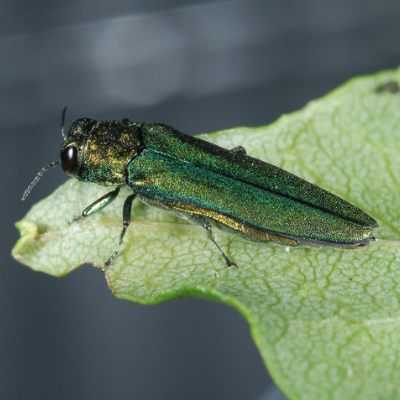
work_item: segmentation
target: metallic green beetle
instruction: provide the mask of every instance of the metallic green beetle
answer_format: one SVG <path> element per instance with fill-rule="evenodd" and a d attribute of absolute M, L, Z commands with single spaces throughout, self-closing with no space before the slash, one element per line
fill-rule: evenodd
<path fill-rule="evenodd" d="M 173 213 L 205 228 L 208 236 L 218 249 L 229 268 L 234 265 L 213 238 L 212 225 L 243 237 L 248 240 L 261 242 L 272 241 L 287 245 L 305 244 L 350 247 L 364 245 L 374 240 L 372 228 L 378 227 L 377 222 L 362 210 L 342 199 L 288 172 L 247 155 L 243 146 L 228 150 L 195 137 L 180 132 L 164 124 L 109 121 L 97 121 L 86 117 L 72 122 L 66 136 L 62 127 L 64 141 L 60 153 L 60 160 L 44 167 L 24 193 L 23 201 L 46 170 L 59 164 L 67 174 L 81 181 L 116 188 L 87 207 L 76 220 L 86 217 L 106 207 L 117 197 L 121 187 L 127 185 L 133 192 L 125 201 L 123 208 L 123 226 L 118 247 L 104 265 L 103 271 L 109 266 L 117 255 L 131 218 L 132 201 L 138 196 L 144 203 Z"/>

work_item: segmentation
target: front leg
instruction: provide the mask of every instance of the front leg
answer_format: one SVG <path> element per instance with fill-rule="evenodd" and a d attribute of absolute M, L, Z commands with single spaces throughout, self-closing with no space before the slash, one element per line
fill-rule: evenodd
<path fill-rule="evenodd" d="M 84 209 L 81 215 L 81 216 L 76 217 L 69 223 L 79 221 L 88 216 L 96 212 L 101 210 L 110 204 L 118 195 L 121 187 L 117 187 L 116 189 L 108 193 L 100 198 Z"/>

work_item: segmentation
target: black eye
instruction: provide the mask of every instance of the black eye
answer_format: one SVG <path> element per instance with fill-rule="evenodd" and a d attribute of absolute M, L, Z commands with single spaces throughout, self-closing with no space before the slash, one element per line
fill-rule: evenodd
<path fill-rule="evenodd" d="M 71 146 L 62 150 L 60 155 L 62 168 L 67 174 L 71 176 L 75 176 L 76 174 L 78 163 L 78 150 L 75 146 Z"/>

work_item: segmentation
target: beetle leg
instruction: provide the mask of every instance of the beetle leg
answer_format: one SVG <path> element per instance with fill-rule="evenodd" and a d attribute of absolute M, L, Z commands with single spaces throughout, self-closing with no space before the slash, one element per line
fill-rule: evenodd
<path fill-rule="evenodd" d="M 213 235 L 212 228 L 210 222 L 206 219 L 198 215 L 191 215 L 190 222 L 197 224 L 201 226 L 206 230 L 208 238 L 214 243 L 224 260 L 228 268 L 229 267 L 237 267 L 237 265 L 231 261 L 229 259 L 227 256 L 215 240 Z"/>
<path fill-rule="evenodd" d="M 246 154 L 246 149 L 242 146 L 237 146 L 230 150 L 230 151 L 235 153 Z"/>
<path fill-rule="evenodd" d="M 113 253 L 110 257 L 104 264 L 102 271 L 104 272 L 113 261 L 119 252 L 120 247 L 122 243 L 127 229 L 131 221 L 131 213 L 133 200 L 135 199 L 136 195 L 137 194 L 130 194 L 126 199 L 124 203 L 123 210 L 123 227 L 120 236 L 119 244 Z"/>
<path fill-rule="evenodd" d="M 72 221 L 71 219 L 70 223 L 79 221 L 88 216 L 98 211 L 99 211 L 110 204 L 118 195 L 121 187 L 117 187 L 116 189 L 108 193 L 100 198 L 84 209 L 81 215 L 82 216 L 75 217 Z"/>

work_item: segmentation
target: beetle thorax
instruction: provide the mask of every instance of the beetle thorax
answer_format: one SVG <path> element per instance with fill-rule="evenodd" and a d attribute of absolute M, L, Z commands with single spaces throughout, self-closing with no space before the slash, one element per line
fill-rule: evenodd
<path fill-rule="evenodd" d="M 122 124 L 115 121 L 107 121 L 101 122 L 93 121 L 89 132 L 76 129 L 68 138 L 64 143 L 61 150 L 61 160 L 63 166 L 63 155 L 66 160 L 65 164 L 67 168 L 64 168 L 65 172 L 81 181 L 95 183 L 102 186 L 125 186 L 125 167 L 130 160 L 137 155 L 141 147 L 139 132 L 141 124 L 130 123 Z M 74 159 L 71 165 L 69 163 L 69 158 Z"/>

